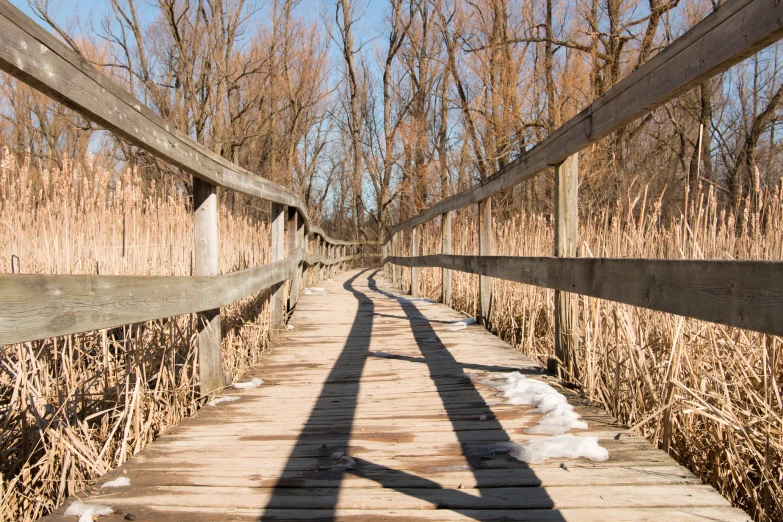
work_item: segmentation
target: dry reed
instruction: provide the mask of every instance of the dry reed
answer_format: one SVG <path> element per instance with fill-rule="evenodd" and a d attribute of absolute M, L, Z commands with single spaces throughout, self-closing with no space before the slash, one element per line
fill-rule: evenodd
<path fill-rule="evenodd" d="M 200 404 L 194 315 L 184 316 L 0 348 L 0 520 L 32 521 L 45 514 L 100 475 L 125 461 L 164 431 L 195 412 Z M 4 273 L 190 275 L 193 267 L 192 212 L 184 184 L 142 182 L 136 171 L 111 172 L 90 161 L 77 166 L 65 158 L 62 169 L 47 169 L 24 158 L 17 162 L 5 147 L 0 158 L 0 268 Z M 220 214 L 221 272 L 226 272 L 262 264 L 268 259 L 269 230 L 262 211 L 230 195 L 223 195 Z M 223 368 L 235 377 L 260 359 L 268 346 L 269 323 L 267 309 L 268 296 L 266 290 L 223 309 Z"/>
<path fill-rule="evenodd" d="M 624 423 L 632 426 L 759 521 L 783 521 L 783 400 L 783 361 L 780 338 L 588 297 L 574 297 L 579 317 L 578 378 L 573 377 L 587 397 L 599 403 Z M 753 202 L 747 197 L 734 209 L 722 209 L 711 190 L 684 199 L 687 212 L 662 224 L 660 198 L 650 199 L 645 187 L 623 205 L 581 218 L 579 256 L 697 259 L 783 259 L 783 206 L 781 188 L 758 195 L 758 210 L 752 211 Z M 523 352 L 545 364 L 554 351 L 554 296 L 551 290 L 498 280 L 494 282 L 491 329 Z M 552 255 L 553 231 L 550 216 L 521 213 L 493 228 L 496 255 L 523 256 Z M 473 255 L 478 251 L 474 208 L 458 211 L 453 224 L 453 253 Z M 478 278 L 474 275 L 452 272 L 452 306 L 468 314 L 476 315 Z M 421 294 L 436 299 L 440 297 L 440 269 L 420 269 Z M 421 255 L 440 253 L 440 225 L 436 222 L 423 226 Z M 403 269 L 402 288 L 410 288 L 410 269 Z M 403 255 L 409 255 L 409 235 L 403 239 Z"/>

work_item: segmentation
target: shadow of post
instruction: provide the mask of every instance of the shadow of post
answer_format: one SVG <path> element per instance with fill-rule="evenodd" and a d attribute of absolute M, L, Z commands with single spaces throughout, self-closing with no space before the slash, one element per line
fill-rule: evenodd
<path fill-rule="evenodd" d="M 490 475 L 482 474 L 487 456 L 480 448 L 486 443 L 478 441 L 464 429 L 465 421 L 482 421 L 482 434 L 490 444 L 510 442 L 510 438 L 472 381 L 459 377 L 466 368 L 479 368 L 491 371 L 514 371 L 514 368 L 459 363 L 445 346 L 427 321 L 417 321 L 413 330 L 413 319 L 421 319 L 420 311 L 412 302 L 379 289 L 375 281 L 378 269 L 368 276 L 368 286 L 372 291 L 398 300 L 411 326 L 422 358 L 392 357 L 429 366 L 431 376 L 476 483 L 480 496 L 476 497 L 458 489 L 445 489 L 436 482 L 401 470 L 392 469 L 354 456 L 355 466 L 343 469 L 316 466 L 304 472 L 297 460 L 313 458 L 313 447 L 327 438 L 330 444 L 320 444 L 317 456 L 324 462 L 335 452 L 343 452 L 348 449 L 355 418 L 361 379 L 369 352 L 375 308 L 373 300 L 352 286 L 367 269 L 348 279 L 343 285 L 358 301 L 357 313 L 343 349 L 324 384 L 315 405 L 292 451 L 267 505 L 259 520 L 264 521 L 297 519 L 288 511 L 304 505 L 309 509 L 318 509 L 317 520 L 335 520 L 340 487 L 347 473 L 376 481 L 379 485 L 433 503 L 438 509 L 449 509 L 477 520 L 494 520 L 493 510 L 504 521 L 511 510 L 531 510 L 532 519 L 556 522 L 565 520 L 554 508 L 554 503 L 526 464 L 516 461 L 506 463 L 505 467 L 520 470 L 519 481 L 512 486 L 515 499 L 509 502 L 509 487 L 500 488 Z M 315 489 L 301 489 L 302 480 L 315 477 L 328 484 Z M 455 382 L 462 383 L 457 394 L 454 390 Z M 390 511 L 400 506 L 389 505 Z"/>
<path fill-rule="evenodd" d="M 328 464 L 336 459 L 328 459 L 332 454 L 346 451 L 349 442 L 354 421 L 361 378 L 369 351 L 373 321 L 374 303 L 369 297 L 353 288 L 353 282 L 370 269 L 365 269 L 347 280 L 342 286 L 358 300 L 358 308 L 347 339 L 341 352 L 324 384 L 314 407 L 289 457 L 285 467 L 260 520 L 291 520 L 289 516 L 276 514 L 273 510 L 288 510 L 302 504 L 301 496 L 306 493 L 291 487 L 304 477 L 315 475 L 334 483 L 326 488 L 319 488 L 318 508 L 324 520 L 333 519 L 340 487 L 345 471 L 338 469 L 330 470 Z M 318 455 L 324 463 L 323 470 L 318 465 L 311 472 L 302 472 L 297 459 L 313 459 L 313 446 L 320 437 L 329 438 L 330 444 L 322 444 Z M 324 427 L 323 420 L 329 420 L 328 427 Z M 334 401 L 337 396 L 344 400 Z"/>

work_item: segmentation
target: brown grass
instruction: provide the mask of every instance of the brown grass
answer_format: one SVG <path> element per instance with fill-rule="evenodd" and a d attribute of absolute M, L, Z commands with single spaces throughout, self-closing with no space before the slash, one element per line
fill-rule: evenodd
<path fill-rule="evenodd" d="M 42 341 L 0 347 L 0 520 L 32 521 L 45 514 L 100 475 L 127 460 L 167 428 L 194 413 L 200 405 L 194 316 L 188 315 Z M 0 270 L 6 273 L 88 274 L 185 275 L 191 274 L 193 243 L 191 208 L 183 185 L 142 183 L 135 171 L 109 172 L 94 164 L 74 165 L 65 159 L 64 168 L 48 170 L 25 159 L 17 163 L 5 148 L 0 158 Z M 250 202 L 223 195 L 220 217 L 222 273 L 262 264 L 268 259 L 269 236 L 264 207 L 254 208 Z M 267 309 L 268 296 L 265 291 L 223 309 L 223 365 L 235 378 L 260 359 L 268 347 L 269 323 Z"/>
<path fill-rule="evenodd" d="M 756 521 L 783 521 L 783 403 L 781 396 L 783 369 L 781 338 L 582 296 L 575 298 L 579 316 L 578 381 L 585 395 L 604 406 L 607 410 L 670 453 L 734 503 L 750 512 Z M 644 187 L 621 207 L 581 217 L 579 256 L 709 259 L 783 259 L 783 239 L 781 189 L 762 194 L 760 209 L 752 213 L 748 199 L 734 209 L 720 209 L 711 191 L 683 199 L 687 212 L 667 223 L 661 223 L 659 198 L 651 201 Z M 554 354 L 554 292 L 536 287 L 495 280 L 491 329 L 523 352 L 543 363 Z M 553 231 L 549 216 L 522 213 L 494 227 L 495 252 L 499 255 L 520 256 L 552 255 Z M 474 254 L 478 251 L 474 208 L 459 212 L 453 223 L 453 253 Z M 470 315 L 477 314 L 477 276 L 454 272 L 452 281 L 453 307 Z M 440 269 L 420 270 L 421 294 L 436 299 L 440 297 Z M 424 226 L 422 255 L 440 252 L 439 223 Z M 410 269 L 403 269 L 403 288 L 410 288 Z"/>

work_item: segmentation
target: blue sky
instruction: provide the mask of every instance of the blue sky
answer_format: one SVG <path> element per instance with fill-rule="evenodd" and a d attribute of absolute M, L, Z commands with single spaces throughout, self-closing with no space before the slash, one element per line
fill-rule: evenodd
<path fill-rule="evenodd" d="M 57 23 L 70 30 L 78 26 L 84 25 L 91 20 L 93 27 L 98 27 L 101 15 L 107 12 L 109 8 L 108 2 L 101 0 L 49 0 Z M 362 41 L 366 41 L 378 35 L 383 22 L 383 14 L 387 5 L 386 0 L 357 0 L 356 4 L 358 12 L 362 14 L 361 22 L 356 25 L 356 31 Z M 334 0 L 303 0 L 298 9 L 299 14 L 306 17 L 318 17 L 321 12 L 333 4 Z M 21 10 L 41 25 L 41 20 L 35 15 L 27 0 L 10 0 L 12 4 Z M 137 0 L 139 6 L 152 4 L 155 0 Z M 261 4 L 268 3 L 261 0 Z"/>

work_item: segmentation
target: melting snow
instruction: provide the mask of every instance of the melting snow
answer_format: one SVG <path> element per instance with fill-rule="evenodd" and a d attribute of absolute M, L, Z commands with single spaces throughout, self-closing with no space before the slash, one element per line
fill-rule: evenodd
<path fill-rule="evenodd" d="M 294 326 L 290 324 L 287 324 L 286 327 L 289 331 L 290 330 L 294 329 Z"/>
<path fill-rule="evenodd" d="M 114 480 L 106 482 L 101 485 L 101 488 L 112 488 L 130 486 L 130 478 L 122 476 Z"/>
<path fill-rule="evenodd" d="M 384 351 L 379 351 L 375 352 L 370 352 L 370 355 L 373 356 L 377 357 L 388 358 L 392 356 L 388 353 Z"/>
<path fill-rule="evenodd" d="M 304 293 L 307 295 L 319 295 L 326 296 L 327 294 L 326 290 L 324 288 L 320 287 L 313 287 L 309 288 L 305 288 Z"/>
<path fill-rule="evenodd" d="M 537 425 L 526 432 L 551 436 L 535 439 L 521 444 L 512 442 L 477 446 L 482 453 L 489 454 L 506 453 L 519 460 L 533 464 L 540 464 L 551 458 L 565 457 L 570 458 L 578 458 L 582 457 L 597 461 L 605 461 L 608 457 L 608 451 L 599 445 L 597 437 L 581 437 L 565 433 L 572 429 L 587 429 L 588 425 L 580 417 L 564 396 L 547 383 L 533 379 L 529 379 L 517 372 L 499 375 L 504 381 L 485 380 L 481 383 L 491 385 L 500 391 L 500 396 L 508 399 L 504 404 L 517 405 L 529 405 L 534 407 L 536 412 L 544 414 Z"/>
<path fill-rule="evenodd" d="M 578 458 L 582 457 L 597 461 L 604 461 L 608 459 L 608 451 L 599 445 L 597 437 L 582 437 L 569 434 L 540 438 L 520 444 L 512 443 L 509 454 L 518 460 L 532 464 L 540 464 L 551 458 Z"/>
<path fill-rule="evenodd" d="M 207 405 L 210 406 L 217 406 L 222 403 L 227 402 L 231 402 L 239 400 L 239 397 L 226 395 L 226 396 L 219 397 L 208 402 Z"/>
<path fill-rule="evenodd" d="M 475 318 L 467 318 L 462 320 L 458 321 L 451 322 L 452 327 L 447 329 L 450 331 L 457 331 L 461 330 L 465 328 L 469 325 L 475 324 Z"/>
<path fill-rule="evenodd" d="M 78 500 L 69 505 L 64 514 L 67 516 L 79 516 L 78 522 L 93 522 L 93 516 L 113 515 L 113 510 L 111 507 L 95 504 L 85 504 Z"/>
<path fill-rule="evenodd" d="M 521 461 L 531 464 L 540 464 L 552 458 L 578 458 L 582 457 L 597 461 L 604 461 L 608 459 L 608 450 L 599 446 L 597 437 L 583 437 L 569 434 L 539 438 L 523 443 L 508 442 L 502 443 L 474 445 L 469 451 L 470 455 L 494 456 L 503 455 L 509 455 Z"/>
<path fill-rule="evenodd" d="M 245 382 L 234 383 L 232 388 L 243 389 L 253 389 L 258 387 L 264 383 L 264 381 L 258 378 L 254 378 L 249 381 Z"/>
<path fill-rule="evenodd" d="M 502 374 L 506 384 L 499 384 L 495 381 L 489 380 L 483 381 L 484 384 L 490 384 L 500 391 L 500 396 L 508 399 L 506 404 L 517 405 L 529 405 L 534 407 L 536 412 L 545 414 L 538 425 L 528 430 L 527 433 L 554 435 L 564 434 L 571 429 L 588 429 L 587 424 L 580 419 L 580 415 L 573 411 L 573 406 L 568 403 L 565 397 L 548 384 L 537 380 L 529 379 L 517 372 Z"/>

